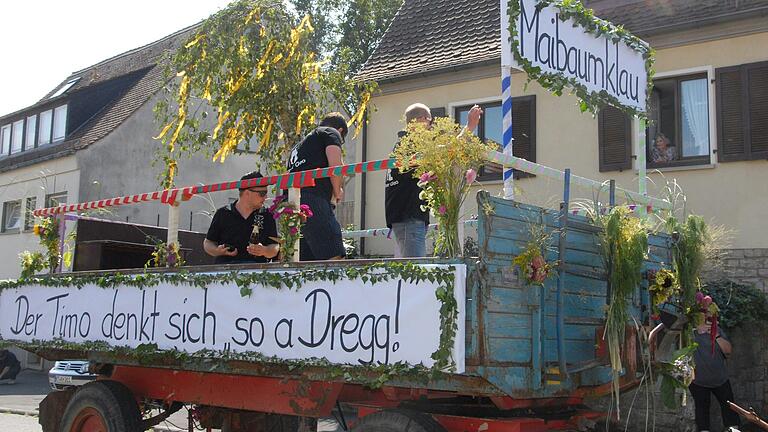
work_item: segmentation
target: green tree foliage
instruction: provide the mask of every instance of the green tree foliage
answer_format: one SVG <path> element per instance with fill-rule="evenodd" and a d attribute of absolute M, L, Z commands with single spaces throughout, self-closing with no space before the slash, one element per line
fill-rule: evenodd
<path fill-rule="evenodd" d="M 716 281 L 708 281 L 702 289 L 711 296 L 720 309 L 719 323 L 727 330 L 752 324 L 764 325 L 768 318 L 768 294 L 753 286 L 742 284 L 728 280 L 720 280 Z"/>
<path fill-rule="evenodd" d="M 314 28 L 310 16 L 300 16 L 280 0 L 239 0 L 204 21 L 194 34 L 174 54 L 169 63 L 169 76 L 176 76 L 170 82 L 166 98 L 156 106 L 156 115 L 163 127 L 157 138 L 163 143 L 159 157 L 166 165 L 161 181 L 165 188 L 173 187 L 179 155 L 201 153 L 221 162 L 241 145 L 256 152 L 262 168 L 278 170 L 282 168 L 288 152 L 316 123 L 316 116 L 354 95 L 361 95 L 358 110 L 351 118 L 360 125 L 374 84 L 356 82 L 347 78 L 350 71 L 345 67 L 334 69 L 329 67 L 330 59 L 319 55 L 312 49 Z M 210 115 L 214 121 L 203 122 Z"/>

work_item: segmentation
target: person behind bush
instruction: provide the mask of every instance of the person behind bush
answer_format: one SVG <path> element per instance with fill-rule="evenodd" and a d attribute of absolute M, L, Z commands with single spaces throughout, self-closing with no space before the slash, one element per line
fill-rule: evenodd
<path fill-rule="evenodd" d="M 5 349 L 0 349 L 0 384 L 14 384 L 17 376 L 20 371 L 20 363 L 14 354 Z"/>
<path fill-rule="evenodd" d="M 689 388 L 693 397 L 695 406 L 695 420 L 698 431 L 710 431 L 710 407 L 711 395 L 715 396 L 720 404 L 723 422 L 726 429 L 739 426 L 739 416 L 728 407 L 727 402 L 735 400 L 727 372 L 725 359 L 731 354 L 732 346 L 724 332 L 718 329 L 715 339 L 714 350 L 711 335 L 711 322 L 706 321 L 694 328 L 694 340 L 698 345 L 694 355 L 695 368 L 694 379 Z"/>
<path fill-rule="evenodd" d="M 392 230 L 395 245 L 394 258 L 421 257 L 426 256 L 426 235 L 429 222 L 429 211 L 422 207 L 427 205 L 419 196 L 422 189 L 418 184 L 419 180 L 413 177 L 413 171 L 401 172 L 396 166 L 388 171 L 385 183 L 385 214 L 386 226 Z M 406 108 L 404 115 L 406 126 L 413 122 L 420 123 L 427 128 L 431 128 L 432 122 L 431 110 L 423 103 L 414 103 Z M 468 114 L 468 122 L 460 135 L 477 128 L 483 111 L 478 105 L 473 105 Z M 397 133 L 398 141 L 395 148 L 406 134 L 406 130 L 402 130 Z"/>

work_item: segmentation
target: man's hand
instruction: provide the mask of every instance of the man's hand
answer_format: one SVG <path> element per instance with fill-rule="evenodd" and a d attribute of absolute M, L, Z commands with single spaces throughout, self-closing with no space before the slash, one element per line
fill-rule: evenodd
<path fill-rule="evenodd" d="M 466 126 L 468 130 L 473 131 L 478 127 L 481 116 L 484 113 L 481 107 L 475 104 L 470 110 L 468 114 L 468 122 Z"/>
<path fill-rule="evenodd" d="M 267 247 L 263 245 L 260 243 L 256 244 L 248 244 L 247 248 L 247 252 L 252 255 L 254 256 L 258 256 L 263 257 L 267 255 Z"/>
<path fill-rule="evenodd" d="M 217 251 L 219 256 L 235 256 L 238 254 L 238 250 L 234 247 L 232 251 L 228 250 L 228 246 L 225 244 L 220 244 L 216 247 L 216 251 Z"/>
<path fill-rule="evenodd" d="M 344 189 L 341 187 L 339 187 L 338 191 L 334 191 L 332 199 L 334 204 L 337 204 L 343 201 L 344 195 Z"/>

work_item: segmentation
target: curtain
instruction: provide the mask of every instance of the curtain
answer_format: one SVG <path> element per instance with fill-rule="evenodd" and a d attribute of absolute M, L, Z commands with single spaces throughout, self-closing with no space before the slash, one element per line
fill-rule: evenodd
<path fill-rule="evenodd" d="M 683 139 L 682 156 L 708 155 L 709 149 L 708 101 L 707 79 L 697 79 L 699 80 L 682 81 L 681 86 L 682 99 L 681 97 L 682 116 L 687 127 L 683 130 Z M 691 135 L 686 134 L 686 129 Z"/>

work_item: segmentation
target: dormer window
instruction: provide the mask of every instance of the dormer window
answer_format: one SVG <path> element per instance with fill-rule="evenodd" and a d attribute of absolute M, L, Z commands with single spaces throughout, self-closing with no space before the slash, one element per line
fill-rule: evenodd
<path fill-rule="evenodd" d="M 80 76 L 69 81 L 56 91 L 54 94 L 49 97 L 49 99 L 52 99 L 62 95 L 63 94 L 73 86 L 80 80 Z"/>
<path fill-rule="evenodd" d="M 67 105 L 62 105 L 54 109 L 53 118 L 53 136 L 52 141 L 56 142 L 64 139 L 66 131 L 67 109 Z"/>

